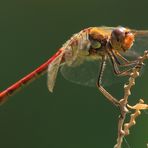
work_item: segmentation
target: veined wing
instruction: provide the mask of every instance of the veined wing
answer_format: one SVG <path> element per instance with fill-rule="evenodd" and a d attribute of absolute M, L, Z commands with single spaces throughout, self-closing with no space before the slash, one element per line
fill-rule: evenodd
<path fill-rule="evenodd" d="M 101 60 L 99 59 L 78 59 L 80 64 L 78 64 L 70 65 L 70 66 L 66 64 L 66 63 L 62 65 L 61 69 L 60 69 L 62 74 L 64 78 L 74 83 L 86 86 L 95 87 L 98 77 L 100 68 Z M 109 60 L 108 60 L 106 64 L 106 67 L 103 76 L 102 81 L 102 85 L 106 86 L 113 85 L 111 84 L 124 80 L 120 77 L 118 77 L 113 73 L 113 69 L 111 64 Z"/>
<path fill-rule="evenodd" d="M 135 41 L 133 46 L 131 50 L 135 50 L 137 54 L 138 53 L 139 55 L 143 54 L 144 51 L 148 49 L 148 30 L 132 30 L 135 35 Z"/>
<path fill-rule="evenodd" d="M 59 69 L 63 55 L 65 51 L 65 49 L 63 48 L 61 53 L 57 58 L 56 56 L 55 60 L 50 63 L 48 67 L 47 74 L 47 85 L 50 92 L 53 92 L 53 90 L 55 83 L 57 75 L 57 73 Z"/>

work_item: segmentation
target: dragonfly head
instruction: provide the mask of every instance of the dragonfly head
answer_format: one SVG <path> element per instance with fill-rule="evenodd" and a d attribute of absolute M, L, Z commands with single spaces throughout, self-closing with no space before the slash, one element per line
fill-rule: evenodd
<path fill-rule="evenodd" d="M 111 33 L 110 44 L 111 42 L 112 47 L 116 50 L 124 51 L 125 52 L 132 47 L 132 46 L 134 42 L 134 35 L 130 30 L 123 27 L 118 27 L 114 29 Z"/>

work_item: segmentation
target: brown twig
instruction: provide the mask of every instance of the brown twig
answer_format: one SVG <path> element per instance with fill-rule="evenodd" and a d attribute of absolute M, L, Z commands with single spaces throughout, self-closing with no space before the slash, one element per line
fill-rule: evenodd
<path fill-rule="evenodd" d="M 130 109 L 134 109 L 135 111 L 132 115 L 131 113 L 131 117 L 129 123 L 125 123 L 124 126 L 124 128 L 125 136 L 129 135 L 130 131 L 129 130 L 132 126 L 136 124 L 135 118 L 136 119 L 141 113 L 141 111 L 139 110 L 148 109 L 148 105 L 143 103 L 145 102 L 141 99 L 139 101 L 140 102 L 135 105 L 136 106 L 131 106 L 127 104 L 127 107 Z"/>
<path fill-rule="evenodd" d="M 148 51 L 145 51 L 143 56 L 141 57 L 139 57 L 139 61 L 137 65 L 133 68 L 129 79 L 127 84 L 124 85 L 124 96 L 120 101 L 120 108 L 121 114 L 119 118 L 118 127 L 118 133 L 117 144 L 113 147 L 116 148 L 121 148 L 121 147 L 123 140 L 124 136 L 127 136 L 129 133 L 129 128 L 134 125 L 135 125 L 136 121 L 135 123 L 136 116 L 137 118 L 140 114 L 140 110 L 143 109 L 148 109 L 148 105 L 143 103 L 145 102 L 141 99 L 137 105 L 133 106 L 128 105 L 128 99 L 130 94 L 131 96 L 131 89 L 135 84 L 135 80 L 139 75 L 140 70 L 143 64 L 143 61 L 147 59 L 148 59 Z M 131 118 L 129 122 L 129 123 L 124 124 L 125 119 L 127 114 L 129 111 L 129 109 L 134 109 L 135 111 L 132 115 L 131 113 Z"/>

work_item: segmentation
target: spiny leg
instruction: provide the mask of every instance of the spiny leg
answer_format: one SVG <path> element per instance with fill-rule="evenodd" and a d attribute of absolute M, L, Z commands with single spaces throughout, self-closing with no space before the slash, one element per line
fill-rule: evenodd
<path fill-rule="evenodd" d="M 116 56 L 116 55 L 113 51 L 112 49 L 107 52 L 111 52 L 110 53 L 113 57 L 118 65 L 123 65 Z"/>
<path fill-rule="evenodd" d="M 110 58 L 111 62 L 113 66 L 114 73 L 118 76 L 129 76 L 131 73 L 132 68 L 133 70 L 133 67 L 130 67 L 129 69 L 121 71 L 120 69 L 119 71 L 119 68 L 115 59 L 111 51 L 110 50 L 106 50 L 108 51 L 108 54 Z M 136 66 L 136 62 L 135 64 L 131 64 L 135 66 Z M 138 63 L 137 62 L 137 64 L 138 64 Z M 129 65 L 128 64 L 128 66 L 129 66 Z"/>
<path fill-rule="evenodd" d="M 115 98 L 107 91 L 106 91 L 102 85 L 101 86 L 103 73 L 104 72 L 106 64 L 106 60 L 107 58 L 105 55 L 103 58 L 102 56 L 102 61 L 100 70 L 97 83 L 97 87 L 107 99 L 111 102 L 116 106 L 119 106 L 119 101 Z"/>
<path fill-rule="evenodd" d="M 118 51 L 113 51 L 113 50 L 111 50 L 112 54 L 114 56 L 115 60 L 117 59 L 119 61 L 118 58 L 124 62 L 124 64 L 122 64 L 118 62 L 117 63 L 119 66 L 126 67 L 128 66 L 136 65 L 138 63 L 138 59 L 132 61 L 127 60 L 125 57 L 122 56 Z M 118 56 L 116 57 L 116 55 Z M 119 57 L 117 58 L 117 57 Z M 118 63 L 119 63 L 119 64 Z"/>

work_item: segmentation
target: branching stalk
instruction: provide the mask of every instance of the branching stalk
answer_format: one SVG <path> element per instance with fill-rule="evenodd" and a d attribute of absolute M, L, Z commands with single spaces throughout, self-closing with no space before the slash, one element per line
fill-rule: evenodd
<path fill-rule="evenodd" d="M 131 95 L 131 89 L 135 84 L 135 80 L 139 75 L 139 73 L 141 69 L 144 64 L 143 65 L 144 60 L 148 59 L 148 51 L 145 51 L 143 56 L 141 57 L 139 57 L 139 61 L 137 65 L 133 68 L 131 72 L 130 77 L 127 84 L 124 85 L 124 97 L 119 101 L 120 103 L 120 109 L 121 113 L 119 117 L 118 126 L 118 133 L 117 142 L 114 148 L 121 148 L 124 136 L 125 136 L 129 135 L 131 127 L 136 124 L 136 119 L 140 114 L 141 113 L 140 110 L 148 109 L 148 105 L 143 103 L 145 102 L 141 99 L 138 101 L 140 102 L 133 106 L 130 106 L 128 103 L 129 96 Z M 126 118 L 126 116 L 129 111 L 130 110 L 135 110 L 135 112 L 134 113 L 130 115 L 130 121 L 128 123 L 124 123 Z"/>

